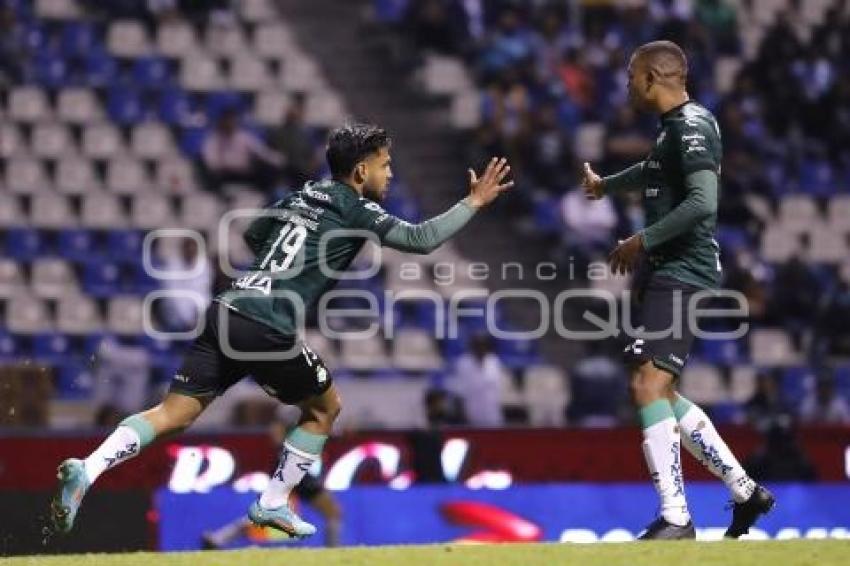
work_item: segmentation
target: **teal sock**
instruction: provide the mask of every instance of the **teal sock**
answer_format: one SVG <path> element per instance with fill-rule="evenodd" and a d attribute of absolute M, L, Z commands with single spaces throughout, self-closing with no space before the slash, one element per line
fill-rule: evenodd
<path fill-rule="evenodd" d="M 672 405 L 674 414 L 677 421 L 680 421 L 685 414 L 690 410 L 693 405 L 688 399 L 678 394 L 677 393 L 676 401 Z"/>
<path fill-rule="evenodd" d="M 675 418 L 674 410 L 668 399 L 659 399 L 638 410 L 641 423 L 643 429 L 646 429 L 668 418 Z"/>
<path fill-rule="evenodd" d="M 286 443 L 297 450 L 309 454 L 316 455 L 321 454 L 324 445 L 328 437 L 325 435 L 316 434 L 305 430 L 301 427 L 297 427 L 289 432 L 286 438 Z"/>
<path fill-rule="evenodd" d="M 138 434 L 140 441 L 140 449 L 142 449 L 149 445 L 155 438 L 155 432 L 151 423 L 139 413 L 126 418 L 118 424 L 121 426 L 125 426 L 132 429 Z"/>

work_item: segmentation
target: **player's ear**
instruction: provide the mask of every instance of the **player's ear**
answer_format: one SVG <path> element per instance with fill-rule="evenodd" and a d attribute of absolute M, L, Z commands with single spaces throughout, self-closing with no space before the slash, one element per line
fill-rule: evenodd
<path fill-rule="evenodd" d="M 355 173 L 360 183 L 366 179 L 367 167 L 365 161 L 361 161 L 356 164 L 355 169 Z"/>

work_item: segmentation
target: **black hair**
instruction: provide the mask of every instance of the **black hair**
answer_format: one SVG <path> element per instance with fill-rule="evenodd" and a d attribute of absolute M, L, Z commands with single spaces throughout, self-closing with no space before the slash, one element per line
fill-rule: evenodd
<path fill-rule="evenodd" d="M 635 51 L 635 58 L 644 58 L 650 67 L 654 68 L 663 79 L 676 77 L 681 84 L 685 84 L 688 76 L 688 64 L 686 56 L 682 49 L 676 43 L 669 41 L 662 40 L 648 43 L 641 46 Z"/>
<path fill-rule="evenodd" d="M 375 125 L 358 123 L 345 125 L 332 131 L 330 135 L 326 151 L 326 157 L 332 176 L 337 179 L 349 176 L 358 162 L 383 148 L 389 148 L 391 144 L 391 139 L 385 130 Z"/>

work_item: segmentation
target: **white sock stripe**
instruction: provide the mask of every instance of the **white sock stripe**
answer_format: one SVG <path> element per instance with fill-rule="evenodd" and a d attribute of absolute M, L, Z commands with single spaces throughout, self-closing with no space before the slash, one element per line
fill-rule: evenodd
<path fill-rule="evenodd" d="M 284 449 L 289 451 L 305 459 L 316 460 L 321 456 L 317 454 L 312 454 L 299 449 L 293 446 L 288 442 L 283 442 Z"/>

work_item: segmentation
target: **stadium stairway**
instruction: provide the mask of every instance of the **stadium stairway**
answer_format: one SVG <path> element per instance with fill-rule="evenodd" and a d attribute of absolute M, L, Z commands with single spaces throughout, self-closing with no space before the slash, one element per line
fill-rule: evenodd
<path fill-rule="evenodd" d="M 345 95 L 347 104 L 357 119 L 373 121 L 387 127 L 394 139 L 393 156 L 399 170 L 419 202 L 422 211 L 428 217 L 439 214 L 464 195 L 467 164 L 463 137 L 449 124 L 449 101 L 426 95 L 416 85 L 407 59 L 393 55 L 393 50 L 382 30 L 374 29 L 364 16 L 370 3 L 364 0 L 339 1 L 335 0 L 277 0 L 281 11 L 289 20 L 301 45 L 320 61 L 332 86 Z M 504 262 L 519 262 L 525 265 L 525 281 L 507 280 L 494 276 L 487 282 L 491 291 L 526 286 L 542 292 L 553 303 L 554 296 L 563 289 L 563 281 L 542 282 L 530 276 L 537 263 L 547 260 L 543 247 L 530 243 L 513 229 L 514 223 L 509 206 L 500 206 L 476 218 L 471 229 L 454 242 L 461 253 L 471 261 L 487 263 L 492 273 L 498 274 Z M 570 366 L 580 352 L 579 345 L 568 343 L 551 332 L 542 340 L 541 352 L 547 360 L 562 366 Z M 520 328 L 535 328 L 540 317 L 523 301 L 506 307 L 509 316 Z M 564 316 L 568 326 L 574 315 Z"/>

